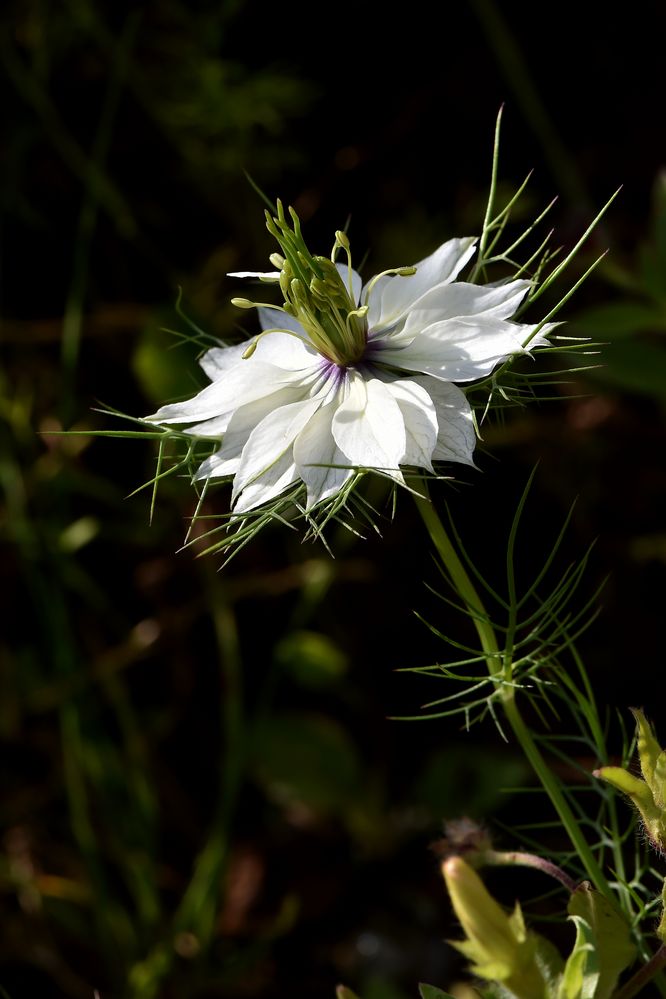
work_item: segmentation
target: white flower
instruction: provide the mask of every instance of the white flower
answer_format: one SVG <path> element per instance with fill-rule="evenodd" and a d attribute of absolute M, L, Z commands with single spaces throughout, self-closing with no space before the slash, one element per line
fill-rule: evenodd
<path fill-rule="evenodd" d="M 535 327 L 510 321 L 530 285 L 524 280 L 481 286 L 454 280 L 475 252 L 475 238 L 450 239 L 417 265 L 378 275 L 365 286 L 350 264 L 333 264 L 326 258 L 314 257 L 304 271 L 302 252 L 296 261 L 283 224 L 280 229 L 286 259 L 275 254 L 271 259 L 282 270 L 256 276 L 280 285 L 285 299 L 285 310 L 257 305 L 263 332 L 253 343 L 210 349 L 199 362 L 212 382 L 192 399 L 162 407 L 148 419 L 157 424 L 184 424 L 191 435 L 220 440 L 220 447 L 197 469 L 198 480 L 233 476 L 233 507 L 240 514 L 267 503 L 301 480 L 307 486 L 306 510 L 337 494 L 358 468 L 376 470 L 403 484 L 402 466 L 414 466 L 432 471 L 434 461 L 450 461 L 472 464 L 476 439 L 471 407 L 458 385 L 483 378 L 509 356 L 545 342 L 541 333 L 533 337 Z M 347 238 L 338 232 L 333 257 L 340 247 L 350 253 Z M 253 304 L 239 299 L 242 308 Z"/>

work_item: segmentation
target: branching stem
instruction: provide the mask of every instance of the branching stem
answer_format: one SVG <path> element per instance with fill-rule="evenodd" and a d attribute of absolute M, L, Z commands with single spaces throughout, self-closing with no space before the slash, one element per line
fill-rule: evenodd
<path fill-rule="evenodd" d="M 457 553 L 439 516 L 430 499 L 426 480 L 419 476 L 409 482 L 413 486 L 416 505 L 432 541 L 449 575 L 452 585 L 465 603 L 476 629 L 490 676 L 500 678 L 503 672 L 504 656 L 498 643 L 495 629 L 476 588 Z M 519 744 L 552 803 L 592 884 L 607 897 L 613 897 L 609 885 L 566 799 L 559 782 L 547 764 L 516 704 L 514 685 L 506 684 L 503 688 L 501 700 L 505 715 Z"/>

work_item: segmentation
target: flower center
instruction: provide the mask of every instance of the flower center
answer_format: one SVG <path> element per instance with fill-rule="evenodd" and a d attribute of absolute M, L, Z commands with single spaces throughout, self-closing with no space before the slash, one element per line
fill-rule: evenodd
<path fill-rule="evenodd" d="M 315 257 L 311 260 L 309 281 L 293 275 L 288 261 L 283 265 L 280 282 L 285 302 L 284 307 L 303 327 L 315 348 L 326 358 L 342 368 L 359 361 L 365 352 L 368 332 L 365 307 L 357 308 L 336 267 L 331 261 L 323 257 Z"/>
<path fill-rule="evenodd" d="M 284 298 L 284 310 L 295 318 L 305 330 L 312 344 L 325 358 L 342 367 L 355 363 L 363 356 L 367 340 L 367 306 L 357 307 L 352 282 L 351 255 L 348 237 L 343 233 L 338 231 L 330 258 L 311 255 L 302 235 L 298 217 L 293 209 L 289 208 L 291 223 L 287 220 L 282 204 L 278 200 L 276 217 L 266 213 L 267 228 L 279 243 L 284 256 L 274 255 L 273 260 L 280 268 L 279 284 Z M 348 287 L 334 259 L 341 248 L 347 256 Z"/>
<path fill-rule="evenodd" d="M 279 283 L 284 300 L 281 310 L 296 319 L 307 335 L 308 341 L 327 361 L 341 368 L 356 364 L 364 357 L 368 341 L 367 304 L 358 305 L 354 282 L 359 277 L 353 272 L 349 239 L 343 231 L 337 231 L 330 258 L 311 255 L 302 235 L 299 218 L 293 208 L 289 208 L 290 222 L 286 217 L 282 203 L 278 200 L 276 217 L 266 211 L 266 226 L 281 246 L 282 254 L 273 253 L 269 259 L 279 271 Z M 378 280 L 386 275 L 410 276 L 415 273 L 415 267 L 402 267 L 382 272 L 371 281 L 367 290 L 366 299 Z M 239 308 L 253 308 L 258 304 L 245 299 L 232 299 Z M 336 257 L 341 249 L 347 257 L 346 266 L 336 264 Z M 250 357 L 256 347 L 257 337 L 242 356 Z M 270 280 L 275 280 L 275 275 L 266 275 Z M 261 336 L 273 331 L 267 329 Z"/>

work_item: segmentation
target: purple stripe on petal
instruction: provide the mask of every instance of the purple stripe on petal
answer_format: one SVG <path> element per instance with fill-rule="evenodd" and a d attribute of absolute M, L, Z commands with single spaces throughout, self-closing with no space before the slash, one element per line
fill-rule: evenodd
<path fill-rule="evenodd" d="M 322 357 L 318 365 L 320 374 L 324 383 L 326 384 L 326 388 L 330 390 L 338 390 L 347 377 L 347 368 L 339 365 L 327 358 Z"/>

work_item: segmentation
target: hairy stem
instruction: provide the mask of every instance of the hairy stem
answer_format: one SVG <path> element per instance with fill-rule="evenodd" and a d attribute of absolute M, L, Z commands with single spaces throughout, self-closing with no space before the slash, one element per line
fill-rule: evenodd
<path fill-rule="evenodd" d="M 519 851 L 488 851 L 484 856 L 484 863 L 490 866 L 525 866 L 533 868 L 557 880 L 572 894 L 578 888 L 578 883 L 556 864 L 535 854 Z"/>
<path fill-rule="evenodd" d="M 655 953 L 652 957 L 626 984 L 613 994 L 612 999 L 632 999 L 639 994 L 642 990 L 666 965 L 666 945 L 662 945 Z"/>

